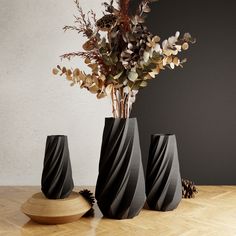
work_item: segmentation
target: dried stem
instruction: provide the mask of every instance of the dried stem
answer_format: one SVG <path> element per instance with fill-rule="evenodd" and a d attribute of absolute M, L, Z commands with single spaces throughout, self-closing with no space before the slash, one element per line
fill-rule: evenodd
<path fill-rule="evenodd" d="M 117 89 L 113 88 L 111 94 L 112 105 L 112 109 L 113 117 L 116 118 L 129 118 L 132 105 L 130 102 L 131 92 L 127 94 L 125 92 L 124 94 L 123 88 Z"/>
<path fill-rule="evenodd" d="M 114 119 L 116 116 L 116 112 L 114 102 L 114 91 L 113 90 L 114 90 L 113 88 L 111 94 L 112 104 L 112 111 Z"/>

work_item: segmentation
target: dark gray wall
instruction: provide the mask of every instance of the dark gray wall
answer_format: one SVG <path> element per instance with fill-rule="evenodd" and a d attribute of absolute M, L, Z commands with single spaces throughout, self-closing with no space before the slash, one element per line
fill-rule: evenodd
<path fill-rule="evenodd" d="M 163 39 L 174 34 L 176 30 L 183 32 L 189 32 L 197 38 L 197 44 L 193 45 L 190 50 L 183 54 L 189 59 L 184 69 L 177 69 L 173 71 L 167 70 L 163 72 L 144 89 L 138 95 L 137 100 L 134 106 L 132 115 L 138 117 L 139 126 L 144 162 L 146 163 L 151 133 L 175 133 L 177 138 L 182 177 L 192 179 L 198 184 L 236 184 L 236 59 L 236 0 L 221 1 L 215 0 L 160 0 L 160 2 L 152 5 L 152 10 L 146 22 L 153 33 L 160 35 Z"/>

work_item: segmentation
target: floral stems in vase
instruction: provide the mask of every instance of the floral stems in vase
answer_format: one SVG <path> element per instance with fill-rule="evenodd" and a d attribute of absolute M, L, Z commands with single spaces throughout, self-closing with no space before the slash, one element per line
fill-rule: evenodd
<path fill-rule="evenodd" d="M 132 106 L 132 101 L 131 97 L 135 97 L 135 94 L 131 91 L 127 93 L 125 93 L 123 88 L 115 89 L 114 87 L 111 92 L 112 109 L 113 117 L 116 118 L 129 118 Z"/>

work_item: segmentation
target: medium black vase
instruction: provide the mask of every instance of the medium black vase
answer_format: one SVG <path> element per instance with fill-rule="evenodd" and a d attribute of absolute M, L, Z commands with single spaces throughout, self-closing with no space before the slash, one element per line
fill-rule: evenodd
<path fill-rule="evenodd" d="M 137 215 L 138 215 L 145 202 L 145 184 L 143 168 L 142 164 L 138 130 L 136 118 L 129 118 L 125 119 L 119 118 L 106 118 L 103 136 L 99 167 L 99 173 L 97 181 L 95 195 L 99 208 L 105 217 L 117 219 L 125 219 L 132 218 Z"/>
<path fill-rule="evenodd" d="M 45 196 L 50 199 L 62 199 L 68 197 L 72 191 L 74 187 L 72 176 L 72 171 L 71 167 L 69 151 L 68 146 L 67 136 L 59 135 L 53 135 L 47 137 L 45 153 L 44 164 L 41 182 L 41 189 Z"/>
<path fill-rule="evenodd" d="M 180 202 L 182 198 L 182 186 L 180 173 L 179 169 L 179 165 L 177 148 L 176 139 L 175 135 L 162 135 L 156 134 L 151 136 L 151 142 L 149 152 L 148 162 L 146 176 L 146 186 L 147 204 L 150 209 L 154 210 L 163 211 L 167 211 L 172 210 L 176 208 Z"/>

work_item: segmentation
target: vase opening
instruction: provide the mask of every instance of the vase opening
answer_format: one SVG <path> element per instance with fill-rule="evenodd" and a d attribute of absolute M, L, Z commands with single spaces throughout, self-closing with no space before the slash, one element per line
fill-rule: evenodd
<path fill-rule="evenodd" d="M 153 137 L 160 136 L 175 136 L 175 134 L 169 133 L 163 134 L 165 133 L 161 133 L 157 134 L 154 134 L 150 135 Z"/>
<path fill-rule="evenodd" d="M 116 117 L 118 118 L 112 117 L 107 117 L 104 119 L 109 119 L 113 120 L 111 119 L 122 120 L 133 120 L 137 118 L 135 117 L 130 117 L 124 118 Z"/>

